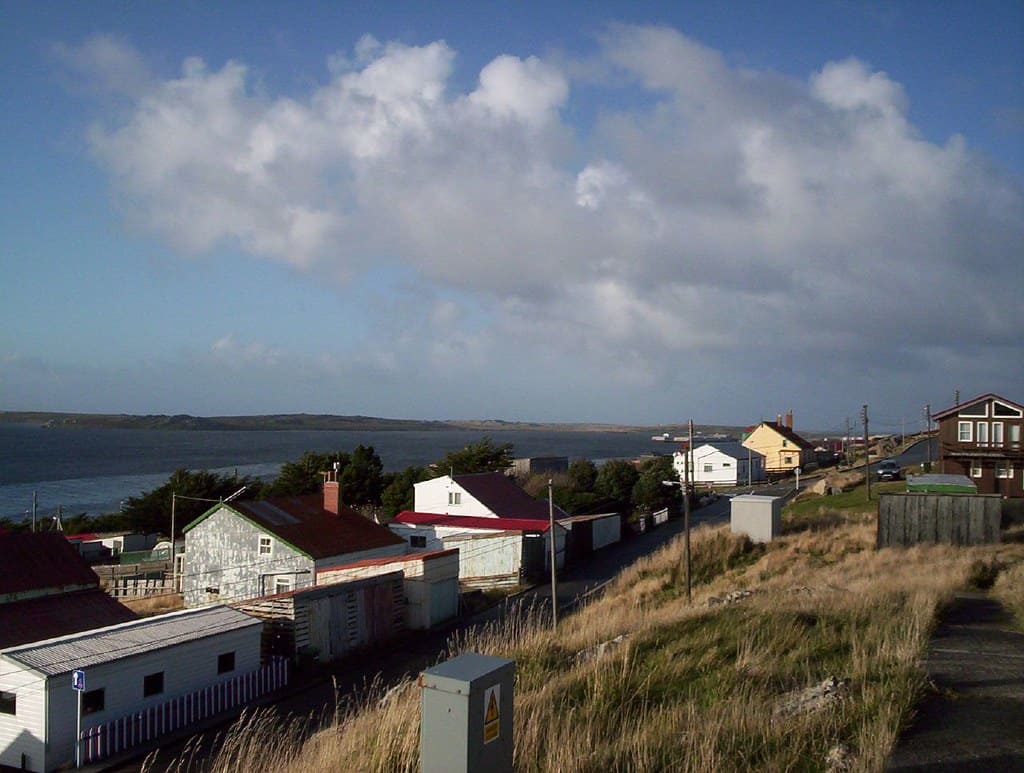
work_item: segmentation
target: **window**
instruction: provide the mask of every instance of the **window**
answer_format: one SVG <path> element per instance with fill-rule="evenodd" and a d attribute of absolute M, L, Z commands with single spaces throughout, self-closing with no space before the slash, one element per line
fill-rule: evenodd
<path fill-rule="evenodd" d="M 1002 479 L 1012 479 L 1014 472 L 1013 466 L 1004 462 L 997 462 L 995 469 L 995 477 Z"/>
<path fill-rule="evenodd" d="M 724 469 L 725 468 L 731 467 L 731 463 L 729 462 L 724 462 L 723 465 Z"/>
<path fill-rule="evenodd" d="M 972 478 L 982 478 L 982 468 L 980 462 L 976 461 L 971 461 L 970 474 Z"/>
<path fill-rule="evenodd" d="M 991 438 L 993 445 L 1001 446 L 1003 443 L 1003 422 L 992 422 L 991 427 Z"/>
<path fill-rule="evenodd" d="M 83 715 L 103 711 L 105 707 L 105 689 L 101 688 L 89 691 L 85 691 L 82 695 L 82 702 L 81 706 Z"/>
<path fill-rule="evenodd" d="M 705 473 L 709 473 L 713 471 L 713 465 L 711 464 L 707 464 L 707 463 L 703 465 L 703 470 Z"/>
<path fill-rule="evenodd" d="M 206 587 L 205 591 L 210 597 L 215 598 L 219 597 L 220 592 L 218 587 Z"/>
<path fill-rule="evenodd" d="M 1018 424 L 1011 424 L 1009 427 L 1009 441 L 1012 443 L 1019 443 L 1021 435 L 1021 426 Z"/>
<path fill-rule="evenodd" d="M 222 674 L 234 671 L 235 667 L 235 651 L 223 653 L 218 656 L 217 667 L 217 673 Z"/>
<path fill-rule="evenodd" d="M 958 421 L 958 441 L 964 443 L 971 443 L 973 438 L 972 431 L 973 424 L 969 421 Z"/>
<path fill-rule="evenodd" d="M 292 580 L 289 578 L 279 577 L 275 579 L 274 590 L 275 594 L 288 592 L 292 590 Z"/>
<path fill-rule="evenodd" d="M 16 715 L 16 693 L 10 692 L 0 691 L 0 714 L 5 714 Z"/>
<path fill-rule="evenodd" d="M 143 697 L 148 697 L 160 694 L 164 691 L 164 672 L 161 671 L 145 676 L 143 682 Z"/>
<path fill-rule="evenodd" d="M 792 464 L 793 457 L 788 455 L 784 457 L 784 464 Z"/>
<path fill-rule="evenodd" d="M 272 552 L 272 542 L 270 537 L 263 537 L 262 535 L 259 539 L 259 555 L 270 555 Z"/>
<path fill-rule="evenodd" d="M 976 442 L 980 444 L 984 444 L 988 442 L 988 430 L 989 426 L 987 422 L 977 422 L 976 427 Z"/>
<path fill-rule="evenodd" d="M 426 536 L 418 535 L 411 535 L 409 539 L 410 541 L 410 546 L 414 548 L 426 548 Z"/>
<path fill-rule="evenodd" d="M 448 497 L 448 505 L 461 505 L 461 492 L 449 492 Z"/>

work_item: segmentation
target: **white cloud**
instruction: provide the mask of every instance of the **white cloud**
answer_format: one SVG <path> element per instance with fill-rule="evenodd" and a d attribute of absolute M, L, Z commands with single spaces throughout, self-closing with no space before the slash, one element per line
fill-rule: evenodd
<path fill-rule="evenodd" d="M 463 293 L 492 312 L 484 320 L 441 304 L 420 311 L 432 324 L 367 343 L 391 353 L 374 357 L 386 367 L 420 349 L 443 362 L 468 361 L 482 372 L 503 367 L 499 350 L 508 335 L 538 352 L 563 353 L 584 372 L 654 383 L 660 374 L 677 375 L 666 354 L 709 352 L 735 378 L 759 361 L 781 363 L 843 351 L 856 360 L 880 358 L 897 370 L 938 347 L 953 350 L 1007 345 L 1021 330 L 1019 245 L 1024 241 L 1022 190 L 975 160 L 962 137 L 938 145 L 925 139 L 906 117 L 907 96 L 899 83 L 857 59 L 826 63 L 805 82 L 730 65 L 720 53 L 668 28 L 619 26 L 607 30 L 596 58 L 642 107 L 605 108 L 594 126 L 569 125 L 570 71 L 536 57 L 497 56 L 482 68 L 473 92 L 451 93 L 455 52 L 443 41 L 416 47 L 364 37 L 351 54 L 330 58 L 327 81 L 307 95 L 272 97 L 253 92 L 245 64 L 230 61 L 218 69 L 188 59 L 177 77 L 151 81 L 136 95 L 130 117 L 93 128 L 96 159 L 110 172 L 127 218 L 185 250 L 200 254 L 226 243 L 304 269 L 327 265 L 341 276 L 357 274 L 383 254 L 399 257 L 424 284 Z M 62 55 L 106 78 L 106 61 L 138 59 L 137 53 L 99 38 Z"/>

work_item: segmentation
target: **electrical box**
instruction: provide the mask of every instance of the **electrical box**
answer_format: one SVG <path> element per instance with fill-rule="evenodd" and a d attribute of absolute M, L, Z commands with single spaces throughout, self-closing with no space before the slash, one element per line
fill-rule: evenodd
<path fill-rule="evenodd" d="M 747 533 L 752 542 L 761 543 L 769 542 L 781 534 L 781 498 L 761 495 L 740 495 L 732 498 L 730 526 L 732 533 Z"/>
<path fill-rule="evenodd" d="M 420 676 L 421 700 L 420 768 L 422 773 L 511 773 L 513 761 L 513 697 L 515 662 L 509 659 L 472 653 L 466 653 L 426 670 Z"/>

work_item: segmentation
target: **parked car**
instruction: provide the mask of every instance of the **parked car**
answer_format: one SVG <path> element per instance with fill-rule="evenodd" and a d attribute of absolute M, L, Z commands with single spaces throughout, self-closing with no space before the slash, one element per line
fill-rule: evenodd
<path fill-rule="evenodd" d="M 897 480 L 902 477 L 902 473 L 898 464 L 892 460 L 883 460 L 876 465 L 875 475 L 880 480 Z"/>

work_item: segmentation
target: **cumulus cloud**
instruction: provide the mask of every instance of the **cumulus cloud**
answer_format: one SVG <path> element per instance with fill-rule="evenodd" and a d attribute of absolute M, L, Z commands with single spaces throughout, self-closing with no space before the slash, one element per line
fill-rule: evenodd
<path fill-rule="evenodd" d="M 438 361 L 471 360 L 484 369 L 502 361 L 493 351 L 510 334 L 545 351 L 570 353 L 585 371 L 653 379 L 672 371 L 664 354 L 709 352 L 735 375 L 761 360 L 769 363 L 839 349 L 865 362 L 879 356 L 875 344 L 884 338 L 895 368 L 941 365 L 934 352 L 1010 346 L 1024 323 L 1018 297 L 1023 278 L 1016 254 L 1024 240 L 1024 201 L 1020 188 L 978 161 L 960 136 L 938 144 L 923 138 L 907 117 L 908 94 L 888 75 L 855 58 L 825 63 L 804 81 L 730 65 L 720 53 L 670 28 L 614 26 L 601 37 L 595 57 L 614 77 L 602 88 L 630 90 L 633 108 L 605 108 L 594 125 L 570 124 L 571 70 L 544 59 L 500 54 L 482 68 L 472 92 L 450 91 L 456 52 L 443 41 L 416 47 L 364 37 L 351 53 L 331 57 L 323 83 L 306 95 L 274 97 L 253 89 L 246 64 L 232 60 L 216 68 L 190 58 L 173 78 L 147 78 L 121 90 L 134 96 L 130 115 L 96 123 L 90 135 L 96 159 L 109 173 L 127 219 L 191 253 L 201 254 L 226 244 L 304 269 L 327 265 L 341 276 L 358 274 L 382 255 L 398 256 L 422 282 L 473 296 L 492 311 L 481 327 L 442 304 L 427 312 L 449 328 L 443 342 L 428 341 Z M 123 66 L 142 71 L 138 52 L 100 37 L 60 54 L 101 81 Z"/>

